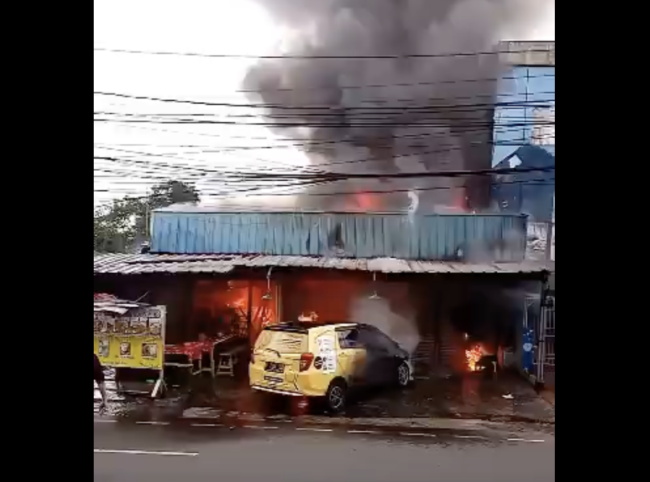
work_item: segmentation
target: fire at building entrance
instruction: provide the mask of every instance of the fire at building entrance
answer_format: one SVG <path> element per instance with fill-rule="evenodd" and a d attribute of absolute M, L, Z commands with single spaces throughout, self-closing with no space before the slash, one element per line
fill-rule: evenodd
<path fill-rule="evenodd" d="M 277 321 L 277 288 L 275 283 L 267 283 L 263 281 L 250 281 L 246 280 L 228 281 L 221 281 L 203 280 L 197 282 L 194 289 L 190 328 L 195 334 L 204 333 L 209 336 L 213 336 L 227 332 L 235 334 L 240 338 L 249 340 L 249 344 L 253 344 L 264 327 Z"/>
<path fill-rule="evenodd" d="M 494 373 L 500 365 L 498 358 L 499 347 L 514 346 L 515 315 L 509 307 L 508 303 L 498 288 L 488 286 L 478 288 L 470 287 L 462 294 L 457 306 L 453 308 L 450 314 L 450 321 L 454 336 L 462 345 L 457 351 L 459 360 L 456 368 L 461 372 L 465 370 L 470 372 L 483 371 Z"/>
<path fill-rule="evenodd" d="M 420 342 L 413 356 L 418 375 L 426 376 L 460 376 L 478 372 L 491 375 L 509 366 L 516 367 L 516 353 L 520 344 L 523 314 L 523 301 L 527 292 L 539 290 L 539 283 L 510 282 L 497 278 L 490 279 L 467 276 L 432 280 L 425 284 L 414 286 L 411 291 L 419 293 L 416 298 L 419 308 L 417 317 Z"/>

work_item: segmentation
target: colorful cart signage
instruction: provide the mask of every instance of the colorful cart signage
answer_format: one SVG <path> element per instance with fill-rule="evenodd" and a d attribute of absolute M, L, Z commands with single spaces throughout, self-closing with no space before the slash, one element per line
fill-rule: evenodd
<path fill-rule="evenodd" d="M 106 311 L 95 311 L 94 318 L 94 351 L 104 366 L 113 367 L 162 370 L 164 359 L 164 340 L 166 313 L 165 306 L 149 306 L 130 309 L 125 314 L 113 313 Z"/>

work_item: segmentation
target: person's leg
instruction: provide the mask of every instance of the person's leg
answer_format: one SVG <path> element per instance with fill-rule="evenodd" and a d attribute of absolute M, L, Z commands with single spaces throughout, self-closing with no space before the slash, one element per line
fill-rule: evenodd
<path fill-rule="evenodd" d="M 105 381 L 102 381 L 98 383 L 99 390 L 102 398 L 102 406 L 106 407 L 107 401 L 107 395 Z"/>
<path fill-rule="evenodd" d="M 107 402 L 107 395 L 105 381 L 104 377 L 102 372 L 101 374 L 97 373 L 96 375 L 95 373 L 95 383 L 97 384 L 101 397 L 102 401 L 100 405 L 100 409 L 106 406 Z"/>

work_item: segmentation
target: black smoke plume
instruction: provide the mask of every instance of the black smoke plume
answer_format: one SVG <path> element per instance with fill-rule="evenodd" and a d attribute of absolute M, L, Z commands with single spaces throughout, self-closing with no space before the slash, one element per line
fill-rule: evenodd
<path fill-rule="evenodd" d="M 261 91 L 249 94 L 250 100 L 268 105 L 266 120 L 278 126 L 272 128 L 282 136 L 301 139 L 313 167 L 328 171 L 392 173 L 407 171 L 435 171 L 490 168 L 496 80 L 503 72 L 498 55 L 447 55 L 451 54 L 496 51 L 500 39 L 525 34 L 548 0 L 257 0 L 288 33 L 281 54 L 289 56 L 396 56 L 391 59 L 325 59 L 321 58 L 261 60 L 249 70 L 244 82 L 244 89 Z M 418 191 L 418 210 L 426 212 L 467 201 L 474 208 L 484 208 L 489 201 L 486 179 L 428 179 L 417 181 L 345 181 L 309 188 L 301 199 L 301 207 L 333 210 L 353 207 L 377 211 L 401 210 L 409 205 L 408 189 Z M 399 190 L 392 195 L 360 196 L 312 196 L 324 192 L 355 192 Z"/>

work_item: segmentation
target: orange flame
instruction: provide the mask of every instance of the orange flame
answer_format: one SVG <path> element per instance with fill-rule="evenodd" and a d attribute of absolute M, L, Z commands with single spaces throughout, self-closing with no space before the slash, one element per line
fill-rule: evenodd
<path fill-rule="evenodd" d="M 477 371 L 478 369 L 477 364 L 481 358 L 483 353 L 480 345 L 475 345 L 475 346 L 465 351 L 466 358 L 467 364 L 469 371 Z"/>
<path fill-rule="evenodd" d="M 242 297 L 242 299 L 234 300 L 233 302 L 229 303 L 228 302 L 228 306 L 235 307 L 242 307 L 245 305 L 245 301 Z"/>
<path fill-rule="evenodd" d="M 318 316 L 316 312 L 312 311 L 307 315 L 304 314 L 304 312 L 299 315 L 298 320 L 298 321 L 303 322 L 315 322 L 318 320 Z"/>
<path fill-rule="evenodd" d="M 469 211 L 469 205 L 468 198 L 466 194 L 465 189 L 459 187 L 454 193 L 454 207 L 459 210 L 465 212 Z"/>

